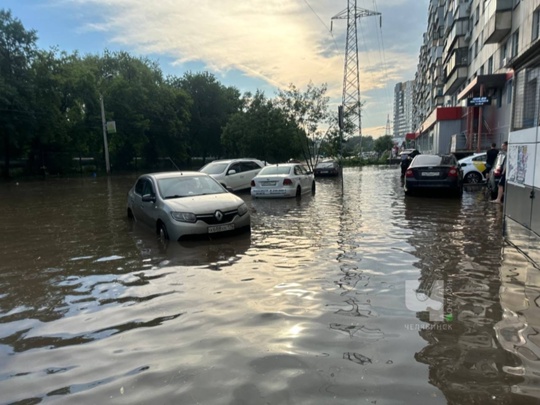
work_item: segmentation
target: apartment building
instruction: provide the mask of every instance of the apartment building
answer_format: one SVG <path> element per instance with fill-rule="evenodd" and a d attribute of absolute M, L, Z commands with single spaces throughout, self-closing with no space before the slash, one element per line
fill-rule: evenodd
<path fill-rule="evenodd" d="M 410 81 L 402 82 L 397 83 L 394 88 L 393 124 L 393 137 L 396 139 L 404 139 L 406 134 L 414 131 L 412 118 L 413 116 L 412 108 L 413 104 L 413 91 L 414 81 Z"/>
<path fill-rule="evenodd" d="M 505 193 L 505 235 L 508 241 L 516 245 L 534 261 L 540 265 L 540 204 L 538 198 L 540 189 L 540 0 L 431 0 L 428 9 L 428 25 L 420 50 L 418 67 L 414 83 L 413 108 L 414 138 L 418 149 L 425 153 L 454 153 L 459 156 L 487 149 L 492 141 L 499 145 L 508 139 L 509 145 L 507 159 L 507 183 Z"/>
<path fill-rule="evenodd" d="M 520 38 L 519 32 L 527 13 L 519 0 L 430 0 L 428 12 L 428 25 L 420 52 L 418 68 L 415 80 L 415 106 L 414 117 L 417 147 L 426 152 L 445 153 L 452 152 L 461 156 L 485 149 L 493 142 L 499 144 L 508 138 L 512 98 L 513 71 L 510 63 L 526 45 Z"/>

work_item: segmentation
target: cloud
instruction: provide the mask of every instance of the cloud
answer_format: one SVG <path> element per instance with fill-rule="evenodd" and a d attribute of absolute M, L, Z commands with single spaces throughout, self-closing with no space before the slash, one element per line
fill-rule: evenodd
<path fill-rule="evenodd" d="M 218 1 L 164 0 L 153 2 L 142 0 L 62 0 L 66 3 L 100 9 L 102 21 L 90 21 L 85 28 L 108 32 L 110 41 L 143 54 L 160 54 L 172 57 L 177 65 L 192 62 L 201 62 L 211 71 L 222 73 L 235 69 L 249 76 L 259 78 L 276 86 L 283 87 L 291 83 L 301 87 L 311 80 L 315 83 L 327 83 L 332 93 L 339 95 L 342 81 L 346 21 L 334 21 L 336 39 L 325 27 L 330 25 L 330 18 L 340 11 L 334 1 L 252 0 L 222 0 Z M 361 85 L 364 91 L 382 87 L 388 79 L 397 80 L 404 61 L 399 53 L 386 53 L 388 60 L 388 71 L 381 68 L 363 71 L 361 75 Z M 380 50 L 372 49 L 360 54 L 361 58 L 380 61 Z M 367 32 L 364 26 L 363 35 L 377 36 L 377 32 Z M 392 4 L 398 4 L 404 0 L 394 0 Z"/>
<path fill-rule="evenodd" d="M 274 87 L 285 88 L 291 83 L 302 89 L 311 81 L 316 85 L 327 83 L 329 96 L 338 103 L 342 94 L 346 24 L 346 20 L 334 20 L 332 32 L 329 31 L 331 18 L 347 7 L 333 0 L 161 0 L 157 1 L 137 0 L 49 0 L 64 8 L 70 8 L 86 15 L 83 31 L 92 30 L 106 35 L 110 43 L 144 55 L 160 55 L 172 60 L 174 66 L 185 67 L 197 62 L 213 73 L 224 76 L 231 71 L 240 72 L 245 76 L 255 78 Z M 378 122 L 386 121 L 387 112 L 391 112 L 394 86 L 396 82 L 413 79 L 417 63 L 417 55 L 424 26 L 420 27 L 418 15 L 427 16 L 427 0 L 386 0 L 381 11 L 387 28 L 380 29 L 378 17 L 359 18 L 358 34 L 362 101 L 366 101 L 366 111 L 373 107 L 372 99 L 378 99 L 377 108 L 385 110 L 382 117 L 381 110 L 365 119 L 367 123 L 379 113 Z M 377 1 L 367 0 L 358 2 L 359 7 L 373 9 Z M 402 19 L 403 13 L 414 15 L 409 19 Z M 385 31 L 391 33 L 391 37 L 383 37 Z"/>

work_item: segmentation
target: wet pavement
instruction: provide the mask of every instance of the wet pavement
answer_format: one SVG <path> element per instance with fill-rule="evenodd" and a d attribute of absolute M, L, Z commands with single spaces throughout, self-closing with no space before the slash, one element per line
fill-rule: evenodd
<path fill-rule="evenodd" d="M 126 220 L 126 194 L 136 177 L 58 180 L 0 185 L 0 209 L 3 229 L 0 246 L 0 404 L 74 403 L 81 404 L 404 404 L 540 404 L 540 271 L 502 240 L 502 207 L 490 205 L 480 190 L 465 191 L 463 199 L 403 197 L 397 168 L 368 167 L 344 170 L 343 186 L 339 179 L 320 179 L 315 195 L 298 200 L 252 200 L 248 193 L 240 194 L 251 208 L 252 234 L 209 241 L 161 244 L 149 230 Z"/>

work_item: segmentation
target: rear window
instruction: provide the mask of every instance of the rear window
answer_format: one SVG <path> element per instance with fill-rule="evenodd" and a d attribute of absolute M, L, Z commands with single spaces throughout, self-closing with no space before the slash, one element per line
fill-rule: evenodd
<path fill-rule="evenodd" d="M 321 162 L 316 165 L 316 168 L 330 168 L 334 167 L 335 163 L 333 162 Z"/>
<path fill-rule="evenodd" d="M 228 163 L 210 163 L 202 168 L 200 171 L 207 174 L 219 174 L 224 172 L 228 165 Z"/>
<path fill-rule="evenodd" d="M 290 172 L 291 167 L 289 166 L 273 166 L 271 167 L 266 167 L 262 169 L 259 173 L 259 176 L 264 175 L 268 176 L 269 175 L 276 175 L 289 174 Z"/>
<path fill-rule="evenodd" d="M 448 166 L 455 165 L 455 158 L 452 156 L 448 156 L 426 155 L 417 155 L 414 159 L 410 167 L 429 166 Z"/>

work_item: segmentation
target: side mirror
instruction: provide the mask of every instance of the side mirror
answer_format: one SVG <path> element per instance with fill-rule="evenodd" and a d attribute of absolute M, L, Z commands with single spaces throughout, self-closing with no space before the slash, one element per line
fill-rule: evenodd
<path fill-rule="evenodd" d="M 228 175 L 236 174 L 236 170 L 232 169 L 228 171 L 227 174 Z"/>
<path fill-rule="evenodd" d="M 145 202 L 150 202 L 155 203 L 156 199 L 155 196 L 150 195 L 152 194 L 147 194 L 142 196 L 142 201 Z"/>

